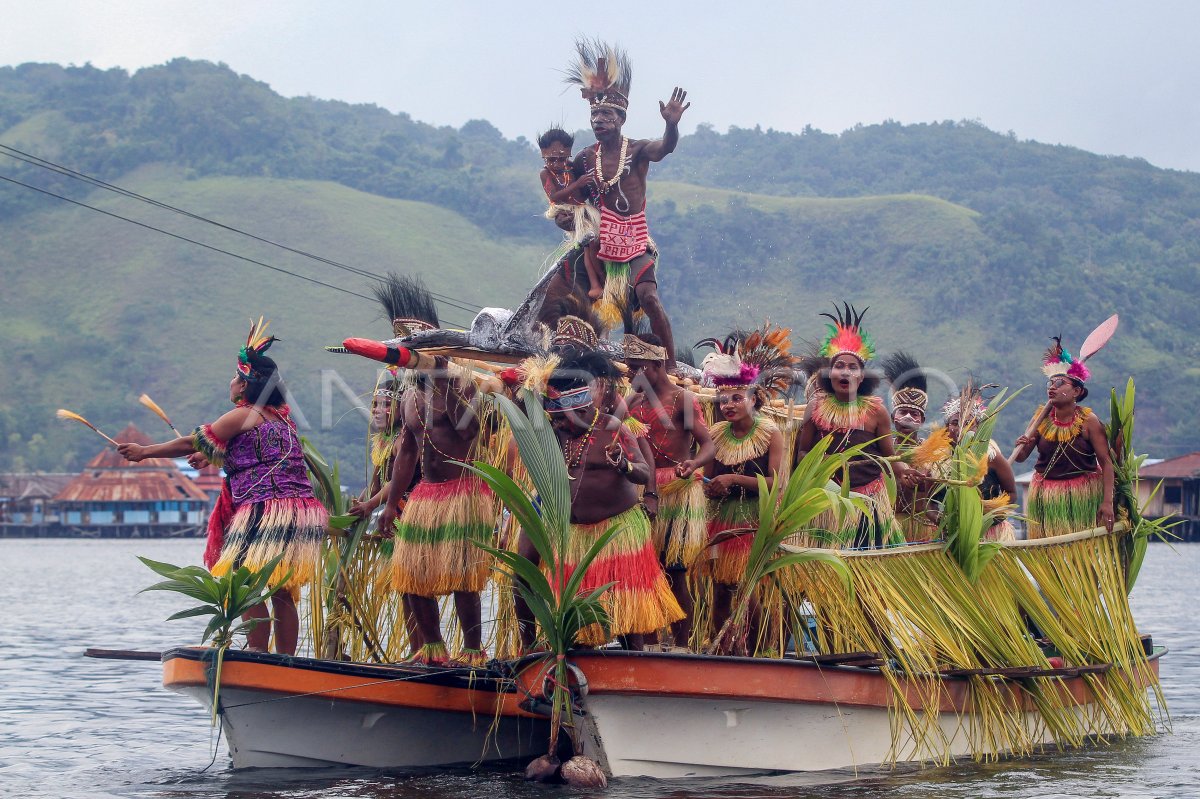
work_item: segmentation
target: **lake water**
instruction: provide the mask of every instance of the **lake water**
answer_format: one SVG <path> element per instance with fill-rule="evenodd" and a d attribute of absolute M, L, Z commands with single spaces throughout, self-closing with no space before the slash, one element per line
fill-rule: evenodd
<path fill-rule="evenodd" d="M 198 562 L 202 541 L 126 541 L 2 540 L 0 544 L 0 793 L 6 797 L 170 797 L 242 799 L 343 797 L 455 799 L 459 797 L 569 797 L 587 795 L 564 787 L 531 785 L 506 772 L 393 774 L 362 770 L 232 773 L 223 741 L 215 757 L 206 713 L 197 703 L 161 689 L 158 663 L 96 660 L 81 657 L 85 648 L 155 649 L 198 642 L 200 625 L 191 620 L 162 622 L 188 600 L 166 593 L 135 594 L 157 579 L 134 555 L 175 563 Z M 1173 721 L 1172 733 L 1089 750 L 990 765 L 967 764 L 854 783 L 816 786 L 793 776 L 744 781 L 719 780 L 667 782 L 641 779 L 615 781 L 604 795 L 616 799 L 707 797 L 780 797 L 945 799 L 1091 797 L 1200 797 L 1200 662 L 1195 593 L 1200 581 L 1200 543 L 1175 547 L 1152 546 L 1133 599 L 1140 628 L 1172 650 L 1162 663 L 1162 679 Z"/>

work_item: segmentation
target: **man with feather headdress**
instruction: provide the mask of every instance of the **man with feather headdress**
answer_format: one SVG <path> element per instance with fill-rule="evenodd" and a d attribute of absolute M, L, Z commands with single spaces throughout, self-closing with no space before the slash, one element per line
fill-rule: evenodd
<path fill-rule="evenodd" d="M 632 71 L 625 52 L 603 42 L 582 39 L 576 42 L 577 60 L 567 70 L 567 83 L 578 86 L 590 107 L 591 126 L 598 143 L 579 152 L 571 167 L 575 177 L 591 176 L 589 201 L 600 210 L 600 256 L 605 272 L 604 294 L 597 308 L 607 323 L 615 326 L 621 319 L 623 308 L 632 303 L 648 316 L 653 333 L 665 343 L 668 368 L 674 367 L 674 344 L 670 323 L 657 292 L 655 267 L 658 255 L 650 239 L 645 215 L 646 183 L 649 164 L 663 160 L 679 143 L 679 121 L 688 107 L 685 90 L 675 87 L 668 102 L 660 102 L 660 113 L 667 126 L 660 140 L 632 140 L 621 134 L 628 107 Z"/>

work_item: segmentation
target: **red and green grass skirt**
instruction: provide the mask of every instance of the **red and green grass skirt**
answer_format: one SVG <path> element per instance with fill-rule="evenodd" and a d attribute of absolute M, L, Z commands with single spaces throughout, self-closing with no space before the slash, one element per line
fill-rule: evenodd
<path fill-rule="evenodd" d="M 1067 534 L 1095 527 L 1097 513 L 1103 498 L 1103 481 L 1101 472 L 1097 471 L 1070 478 L 1057 480 L 1047 479 L 1036 472 L 1030 485 L 1027 509 L 1028 521 L 1028 539 L 1044 538 Z"/>
<path fill-rule="evenodd" d="M 675 475 L 674 466 L 657 469 L 657 481 L 659 497 L 658 513 L 652 524 L 654 546 L 662 564 L 667 568 L 685 568 L 694 563 L 703 551 L 707 537 L 707 504 L 700 473 L 695 471 L 690 478 L 680 479 Z"/>
<path fill-rule="evenodd" d="M 601 600 L 609 616 L 612 636 L 654 632 L 684 617 L 684 613 L 673 595 L 653 545 L 649 519 L 639 505 L 610 518 L 593 524 L 572 524 L 567 550 L 563 555 L 565 579 L 569 579 L 577 564 L 590 547 L 611 528 L 620 530 L 591 564 L 582 582 L 580 593 L 586 594 L 610 582 L 614 583 L 602 596 Z M 595 646 L 607 643 L 610 639 L 598 625 L 589 625 L 579 635 L 579 643 Z"/>
<path fill-rule="evenodd" d="M 717 504 L 713 518 L 708 522 L 708 547 L 707 558 L 701 558 L 696 565 L 700 573 L 709 575 L 716 584 L 737 585 L 744 577 L 758 522 L 758 497 L 746 497 L 728 497 Z M 722 533 L 747 528 L 746 532 L 722 538 L 717 544 L 710 543 Z"/>
<path fill-rule="evenodd" d="M 422 481 L 412 490 L 397 522 L 391 564 L 393 589 L 397 592 L 427 597 L 442 596 L 457 592 L 481 592 L 489 579 L 491 559 L 477 544 L 489 544 L 499 516 L 493 493 L 484 481 L 472 476 L 465 476 L 454 480 L 436 483 Z"/>
<path fill-rule="evenodd" d="M 321 571 L 322 544 L 325 539 L 328 513 L 320 501 L 311 497 L 283 498 L 243 504 L 234 511 L 225 532 L 220 554 L 210 570 L 214 576 L 221 576 L 241 566 L 254 570 L 260 569 L 282 553 L 284 557 L 269 580 L 272 587 L 281 584 L 296 597 L 301 586 L 314 582 Z"/>

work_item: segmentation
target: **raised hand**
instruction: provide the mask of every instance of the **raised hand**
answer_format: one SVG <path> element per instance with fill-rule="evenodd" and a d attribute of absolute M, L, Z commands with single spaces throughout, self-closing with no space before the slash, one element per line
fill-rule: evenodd
<path fill-rule="evenodd" d="M 675 87 L 672 93 L 670 100 L 666 103 L 660 102 L 660 112 L 665 122 L 669 125 L 674 126 L 678 124 L 683 114 L 690 106 L 690 102 L 685 104 L 687 92 L 679 87 Z"/>

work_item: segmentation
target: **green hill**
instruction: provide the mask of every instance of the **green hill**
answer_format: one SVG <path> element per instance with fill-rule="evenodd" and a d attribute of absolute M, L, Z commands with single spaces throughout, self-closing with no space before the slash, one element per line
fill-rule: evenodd
<path fill-rule="evenodd" d="M 391 336 L 377 303 L 286 276 L 83 209 L 50 205 L 24 215 L 21 225 L 4 228 L 0 267 L 7 280 L 0 301 L 0 327 L 8 383 L 0 409 L 0 440 L 5 441 L 5 468 L 77 466 L 102 443 L 85 430 L 54 421 L 54 407 L 78 410 L 103 429 L 114 430 L 133 420 L 154 436 L 170 432 L 135 401 L 144 390 L 165 408 L 181 429 L 213 418 L 226 406 L 226 384 L 250 318 L 265 314 L 282 341 L 272 350 L 319 444 L 348 461 L 360 461 L 364 418 L 352 409 L 331 369 L 361 396 L 373 387 L 374 369 L 363 359 L 331 355 L 320 349 L 349 335 Z M 541 252 L 527 245 L 497 243 L 458 215 L 428 204 L 377 197 L 331 183 L 238 178 L 182 179 L 178 170 L 146 168 L 122 181 L 124 187 L 200 214 L 224 220 L 290 246 L 373 271 L 419 271 L 433 290 L 510 306 L 520 299 L 523 287 L 535 279 Z M 370 281 L 134 202 L 102 193 L 90 200 L 99 207 L 369 296 Z M 321 419 L 323 378 L 332 392 L 331 418 Z M 446 322 L 469 324 L 470 314 L 447 308 Z M 482 270 L 490 276 L 484 292 L 475 276 Z"/>
<path fill-rule="evenodd" d="M 882 353 L 902 347 L 957 382 L 972 374 L 984 382 L 1035 387 L 1001 425 L 1001 439 L 1015 437 L 1041 388 L 1037 356 L 1055 333 L 1075 347 L 1092 326 L 1114 311 L 1123 315 L 1119 337 L 1095 362 L 1094 403 L 1132 372 L 1139 381 L 1141 447 L 1163 457 L 1200 447 L 1179 406 L 1200 394 L 1195 313 L 1200 273 L 1200 175 L 1155 169 L 1143 162 L 1020 141 L 969 123 L 883 124 L 840 133 L 700 129 L 651 172 L 649 225 L 663 252 L 659 282 L 682 343 L 769 318 L 812 340 L 823 330 L 817 313 L 842 298 L 871 308 L 867 318 Z M 266 86 L 219 65 L 181 60 L 135 73 L 36 64 L 0 69 L 0 142 L 180 207 L 361 270 L 419 273 L 433 290 L 468 304 L 512 306 L 535 279 L 558 234 L 541 216 L 537 153 L 524 140 L 508 141 L 484 120 L 441 129 L 374 107 L 278 96 Z M 67 406 L 114 430 L 132 419 L 155 435 L 166 430 L 134 401 L 145 390 L 187 427 L 220 413 L 234 353 L 250 316 L 267 315 L 282 339 L 276 353 L 316 440 L 359 472 L 364 422 L 327 374 L 334 402 L 322 420 L 322 369 L 336 369 L 356 394 L 370 389 L 372 366 L 319 349 L 349 334 L 386 336 L 389 330 L 371 301 L 275 272 L 0 181 L 0 331 L 6 387 L 0 394 L 0 469 L 74 469 L 100 441 L 52 420 L 53 408 Z M 84 184 L 12 158 L 0 157 L 1 174 L 358 294 L 370 294 L 364 278 Z M 472 312 L 444 304 L 445 322 L 467 324 Z"/>

